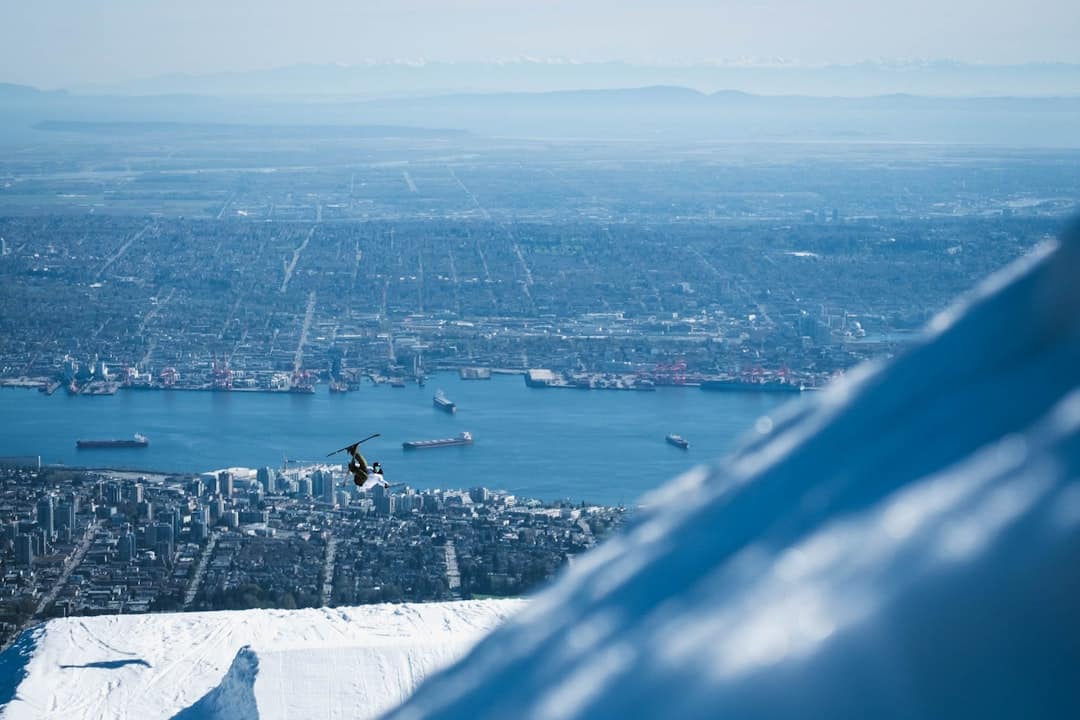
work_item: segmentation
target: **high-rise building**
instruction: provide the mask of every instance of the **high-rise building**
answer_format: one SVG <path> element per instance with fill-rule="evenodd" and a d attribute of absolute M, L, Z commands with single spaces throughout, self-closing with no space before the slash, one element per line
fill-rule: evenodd
<path fill-rule="evenodd" d="M 267 466 L 259 469 L 256 476 L 258 482 L 267 494 L 272 494 L 276 492 L 276 471 L 272 468 Z"/>
<path fill-rule="evenodd" d="M 323 480 L 322 496 L 325 502 L 331 504 L 335 504 L 336 490 L 336 484 L 335 479 L 329 471 L 322 472 Z"/>
<path fill-rule="evenodd" d="M 375 511 L 378 515 L 390 515 L 394 513 L 396 506 L 393 496 L 382 487 L 377 485 L 370 492 L 371 497 Z"/>
<path fill-rule="evenodd" d="M 21 534 L 16 536 L 15 541 L 15 553 L 16 561 L 19 565 L 32 566 L 34 556 L 33 547 L 33 538 L 29 535 Z"/>
<path fill-rule="evenodd" d="M 169 509 L 168 519 L 171 523 L 172 527 L 172 536 L 175 541 L 180 536 L 183 526 L 183 515 L 178 507 L 174 507 Z"/>
<path fill-rule="evenodd" d="M 110 505 L 118 505 L 122 503 L 122 486 L 118 483 L 113 482 L 106 485 L 105 492 L 105 501 Z"/>
<path fill-rule="evenodd" d="M 234 490 L 234 481 L 232 473 L 228 471 L 223 471 L 218 474 L 219 486 L 219 490 L 220 494 L 226 497 L 232 497 Z"/>
<path fill-rule="evenodd" d="M 207 524 L 200 519 L 192 521 L 192 536 L 196 542 L 202 542 L 208 537 Z"/>
<path fill-rule="evenodd" d="M 420 512 L 423 508 L 423 496 L 413 493 L 407 493 L 398 497 L 399 503 L 399 510 L 407 513 L 415 511 Z"/>
<path fill-rule="evenodd" d="M 43 556 L 51 553 L 51 535 L 47 533 L 44 528 L 38 527 L 33 532 L 35 540 L 35 556 Z"/>
<path fill-rule="evenodd" d="M 38 500 L 36 508 L 37 512 L 37 523 L 44 531 L 48 536 L 52 536 L 55 530 L 54 521 L 54 504 L 52 495 L 44 495 Z"/>
<path fill-rule="evenodd" d="M 120 561 L 124 562 L 128 562 L 136 558 L 136 547 L 135 538 L 129 531 L 120 536 L 118 544 L 118 556 Z"/>
<path fill-rule="evenodd" d="M 200 478 L 205 486 L 205 493 L 210 496 L 219 494 L 220 490 L 220 482 L 217 474 L 208 473 L 200 476 Z"/>
<path fill-rule="evenodd" d="M 142 530 L 142 548 L 153 550 L 155 547 L 157 540 L 156 526 L 152 524 L 147 524 Z"/>
<path fill-rule="evenodd" d="M 57 505 L 54 515 L 54 519 L 57 530 L 64 528 L 74 530 L 76 522 L 75 519 L 75 507 L 66 500 Z"/>
<path fill-rule="evenodd" d="M 167 559 L 172 557 L 175 549 L 174 543 L 173 528 L 170 523 L 162 522 L 155 525 L 156 542 L 154 547 L 158 555 Z"/>
<path fill-rule="evenodd" d="M 312 483 L 310 478 L 304 477 L 298 481 L 298 495 L 302 497 L 312 497 Z"/>
<path fill-rule="evenodd" d="M 145 487 L 140 483 L 135 483 L 132 487 L 131 499 L 136 503 L 140 503 L 144 501 Z"/>

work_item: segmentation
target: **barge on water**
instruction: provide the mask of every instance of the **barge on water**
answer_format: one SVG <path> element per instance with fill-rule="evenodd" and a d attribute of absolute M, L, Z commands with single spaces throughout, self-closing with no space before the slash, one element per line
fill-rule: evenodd
<path fill-rule="evenodd" d="M 456 404 L 445 396 L 442 390 L 439 390 L 435 395 L 433 401 L 434 406 L 439 409 L 451 414 L 456 414 Z"/>
<path fill-rule="evenodd" d="M 148 446 L 149 442 L 145 435 L 135 433 L 132 439 L 90 440 L 76 440 L 76 447 L 79 449 L 127 448 L 144 448 Z"/>
<path fill-rule="evenodd" d="M 430 440 L 408 441 L 402 443 L 403 449 L 408 450 L 471 445 L 473 442 L 473 436 L 468 432 L 463 432 L 453 438 L 449 438 Z"/>
<path fill-rule="evenodd" d="M 689 449 L 689 442 L 681 436 L 676 434 L 668 434 L 666 437 L 666 441 L 670 444 L 682 449 Z"/>

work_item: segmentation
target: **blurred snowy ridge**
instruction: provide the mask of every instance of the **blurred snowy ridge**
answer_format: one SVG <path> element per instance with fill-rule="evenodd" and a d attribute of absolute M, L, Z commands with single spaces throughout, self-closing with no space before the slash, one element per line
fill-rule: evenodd
<path fill-rule="evenodd" d="M 1080 227 L 1075 224 L 1056 242 L 991 278 L 933 321 L 916 347 L 887 364 L 860 367 L 830 389 L 757 424 L 758 438 L 712 469 L 693 472 L 658 492 L 634 526 L 591 553 L 455 666 L 430 679 L 389 718 L 861 717 L 1080 717 L 1080 454 Z"/>

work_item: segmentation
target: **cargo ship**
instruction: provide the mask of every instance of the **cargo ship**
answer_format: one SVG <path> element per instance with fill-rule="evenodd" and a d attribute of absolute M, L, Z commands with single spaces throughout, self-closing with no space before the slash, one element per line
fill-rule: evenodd
<path fill-rule="evenodd" d="M 132 439 L 94 440 L 76 440 L 76 447 L 79 449 L 122 448 L 144 448 L 148 446 L 149 442 L 145 436 L 138 433 L 135 433 Z"/>
<path fill-rule="evenodd" d="M 471 445 L 473 442 L 473 438 L 470 432 L 462 432 L 457 437 L 431 440 L 409 441 L 402 443 L 404 450 L 425 449 L 430 448 Z"/>
<path fill-rule="evenodd" d="M 434 406 L 439 409 L 452 414 L 456 414 L 456 404 L 448 399 L 441 389 L 435 395 L 433 401 Z"/>
<path fill-rule="evenodd" d="M 666 437 L 666 441 L 670 444 L 683 449 L 689 449 L 689 442 L 681 436 L 676 434 L 668 434 Z"/>
<path fill-rule="evenodd" d="M 776 380 L 761 382 L 735 380 L 708 380 L 702 382 L 700 386 L 702 390 L 718 392 L 756 392 L 779 393 L 799 393 L 805 389 L 802 385 Z"/>

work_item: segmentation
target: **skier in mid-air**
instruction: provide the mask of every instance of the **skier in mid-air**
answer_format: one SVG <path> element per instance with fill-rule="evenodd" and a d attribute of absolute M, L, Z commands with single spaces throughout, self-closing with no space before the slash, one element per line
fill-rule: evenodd
<path fill-rule="evenodd" d="M 330 456 L 346 450 L 352 458 L 348 464 L 348 470 L 352 474 L 355 485 L 361 489 L 368 490 L 378 485 L 388 489 L 389 485 L 383 476 L 380 462 L 375 462 L 373 466 L 368 466 L 367 461 L 358 449 L 360 444 L 379 435 L 375 433 L 355 443 L 328 454 Z"/>
<path fill-rule="evenodd" d="M 380 463 L 376 461 L 373 466 L 368 466 L 366 460 L 358 450 L 358 443 L 348 448 L 351 459 L 348 465 L 348 470 L 353 476 L 353 480 L 358 489 L 367 490 L 379 485 L 386 489 L 390 484 L 384 479 Z"/>

